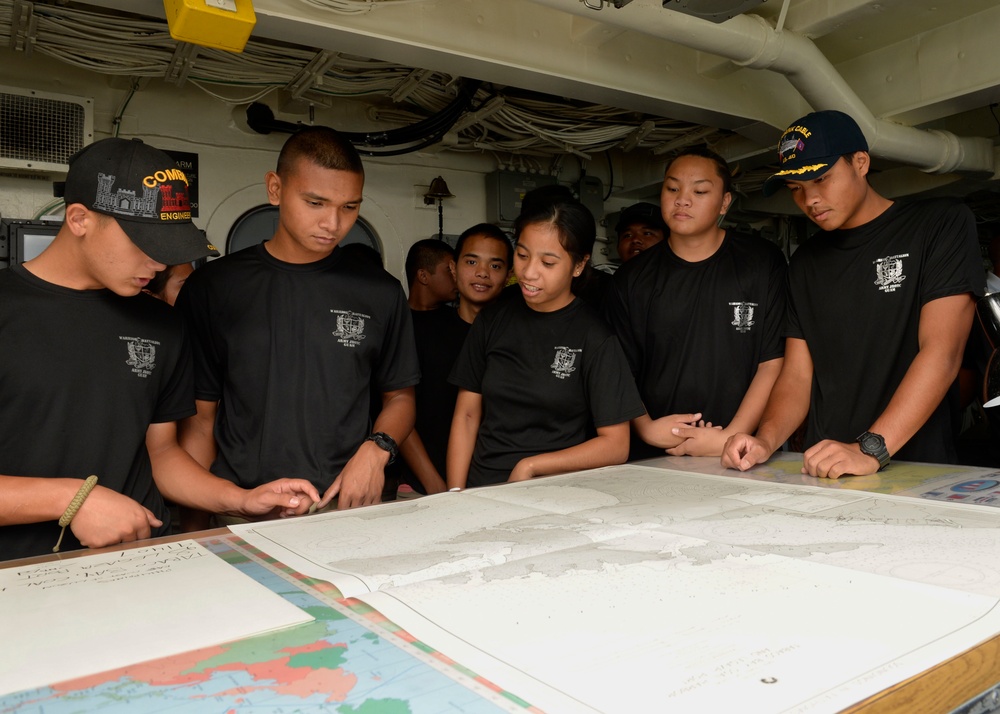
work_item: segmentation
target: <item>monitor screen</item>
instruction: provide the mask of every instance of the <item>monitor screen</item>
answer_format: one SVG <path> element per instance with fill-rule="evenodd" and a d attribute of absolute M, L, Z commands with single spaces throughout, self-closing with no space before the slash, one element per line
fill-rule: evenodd
<path fill-rule="evenodd" d="M 38 233 L 26 231 L 22 234 L 21 239 L 20 262 L 24 262 L 32 259 L 36 257 L 50 244 L 54 237 L 53 233 Z"/>
<path fill-rule="evenodd" d="M 54 222 L 10 219 L 2 219 L 0 227 L 0 237 L 6 248 L 6 256 L 0 255 L 0 259 L 6 257 L 9 264 L 19 264 L 37 257 L 51 242 L 59 230 L 59 224 Z"/>

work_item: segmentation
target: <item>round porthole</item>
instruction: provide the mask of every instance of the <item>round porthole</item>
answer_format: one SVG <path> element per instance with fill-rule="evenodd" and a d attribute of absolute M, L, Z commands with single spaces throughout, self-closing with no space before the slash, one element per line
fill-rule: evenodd
<path fill-rule="evenodd" d="M 279 218 L 278 207 L 268 204 L 249 209 L 236 219 L 229 231 L 226 242 L 225 250 L 227 254 L 252 246 L 269 239 L 273 236 L 277 228 Z M 362 217 L 358 217 L 353 227 L 340 245 L 363 244 L 375 250 L 380 256 L 383 254 L 380 240 L 371 225 Z"/>

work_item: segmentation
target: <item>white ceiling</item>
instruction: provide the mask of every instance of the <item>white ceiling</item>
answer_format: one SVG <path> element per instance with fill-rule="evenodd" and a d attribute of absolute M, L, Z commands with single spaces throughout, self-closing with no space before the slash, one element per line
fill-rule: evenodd
<path fill-rule="evenodd" d="M 751 12 L 718 25 L 661 7 L 661 0 L 632 0 L 620 9 L 598 0 L 439 0 L 254 0 L 257 23 L 252 37 L 362 56 L 613 107 L 690 124 L 693 135 L 706 136 L 701 126 L 732 132 L 716 146 L 749 170 L 770 162 L 778 134 L 790 121 L 814 109 L 839 108 L 864 118 L 862 125 L 885 170 L 914 165 L 926 171 L 957 172 L 966 191 L 996 174 L 1000 110 L 990 108 L 1000 100 L 1000 2 L 993 0 L 766 0 Z M 163 18 L 163 0 L 87 0 L 87 4 Z M 926 187 L 916 171 L 887 171 L 886 182 L 908 194 Z M 637 193 L 659 182 L 658 167 L 645 176 L 640 168 L 627 180 Z M 692 7 L 704 2 L 719 7 L 738 0 L 680 0 Z M 348 14 L 334 10 L 345 5 L 362 11 Z"/>

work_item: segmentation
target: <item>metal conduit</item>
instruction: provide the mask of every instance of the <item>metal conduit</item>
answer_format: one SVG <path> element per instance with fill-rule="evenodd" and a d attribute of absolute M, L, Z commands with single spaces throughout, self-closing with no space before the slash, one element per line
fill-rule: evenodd
<path fill-rule="evenodd" d="M 652 36 L 726 58 L 741 66 L 778 72 L 784 75 L 815 110 L 838 109 L 854 117 L 864 133 L 874 155 L 910 164 L 930 173 L 961 171 L 992 175 L 996 172 L 996 160 L 992 140 L 980 137 L 959 137 L 949 132 L 916 129 L 876 118 L 809 38 L 787 30 L 777 31 L 764 19 L 755 15 L 741 15 L 719 24 L 659 7 L 659 3 L 633 2 L 619 9 L 609 8 L 596 17 L 596 13 L 577 0 L 532 0 L 537 3 L 561 11 Z"/>

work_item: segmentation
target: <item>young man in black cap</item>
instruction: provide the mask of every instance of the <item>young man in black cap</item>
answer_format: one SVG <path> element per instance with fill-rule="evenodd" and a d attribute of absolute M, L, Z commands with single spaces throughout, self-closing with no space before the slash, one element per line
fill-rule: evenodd
<path fill-rule="evenodd" d="M 854 119 L 839 111 L 821 111 L 800 118 L 783 133 L 779 146 L 780 170 L 765 182 L 765 195 L 787 184 L 798 207 L 823 230 L 798 248 L 789 268 L 789 314 L 784 364 L 755 437 L 740 433 L 728 441 L 722 459 L 723 466 L 745 470 L 769 457 L 807 417 L 803 472 L 817 477 L 870 474 L 885 468 L 892 456 L 914 461 L 953 462 L 956 457 L 947 395 L 956 378 L 973 317 L 975 296 L 982 293 L 984 280 L 973 214 L 957 201 L 936 200 L 907 204 L 894 202 L 878 194 L 866 181 L 871 167 L 867 141 Z"/>
<path fill-rule="evenodd" d="M 135 140 L 107 139 L 91 144 L 72 158 L 65 186 L 66 218 L 52 244 L 36 259 L 0 271 L 0 479 L 0 560 L 50 553 L 61 537 L 61 548 L 98 547 L 165 534 L 168 518 L 163 496 L 182 504 L 253 517 L 281 510 L 287 514 L 304 510 L 319 495 L 307 481 L 284 479 L 248 492 L 203 470 L 177 445 L 175 421 L 194 413 L 191 364 L 180 319 L 167 304 L 140 292 L 163 267 L 218 254 L 191 222 L 186 177 L 165 153 Z"/>
<path fill-rule="evenodd" d="M 183 425 L 183 445 L 215 474 L 247 487 L 287 474 L 307 478 L 323 493 L 322 508 L 336 496 L 338 509 L 379 503 L 385 478 L 384 471 L 414 424 L 414 386 L 421 376 L 414 346 L 410 312 L 401 284 L 377 264 L 338 248 L 360 213 L 364 181 L 362 160 L 350 142 L 332 128 L 316 126 L 300 130 L 284 143 L 275 169 L 264 176 L 268 200 L 280 209 L 277 230 L 269 240 L 207 264 L 190 277 L 176 302 L 194 333 L 197 416 Z M 369 421 L 372 383 L 381 392 L 382 408 L 373 424 Z"/>
<path fill-rule="evenodd" d="M 623 262 L 627 262 L 638 255 L 643 251 L 661 242 L 668 233 L 669 229 L 663 219 L 660 207 L 654 204 L 646 202 L 641 202 L 629 206 L 620 213 L 615 229 L 617 236 L 617 252 Z"/>

